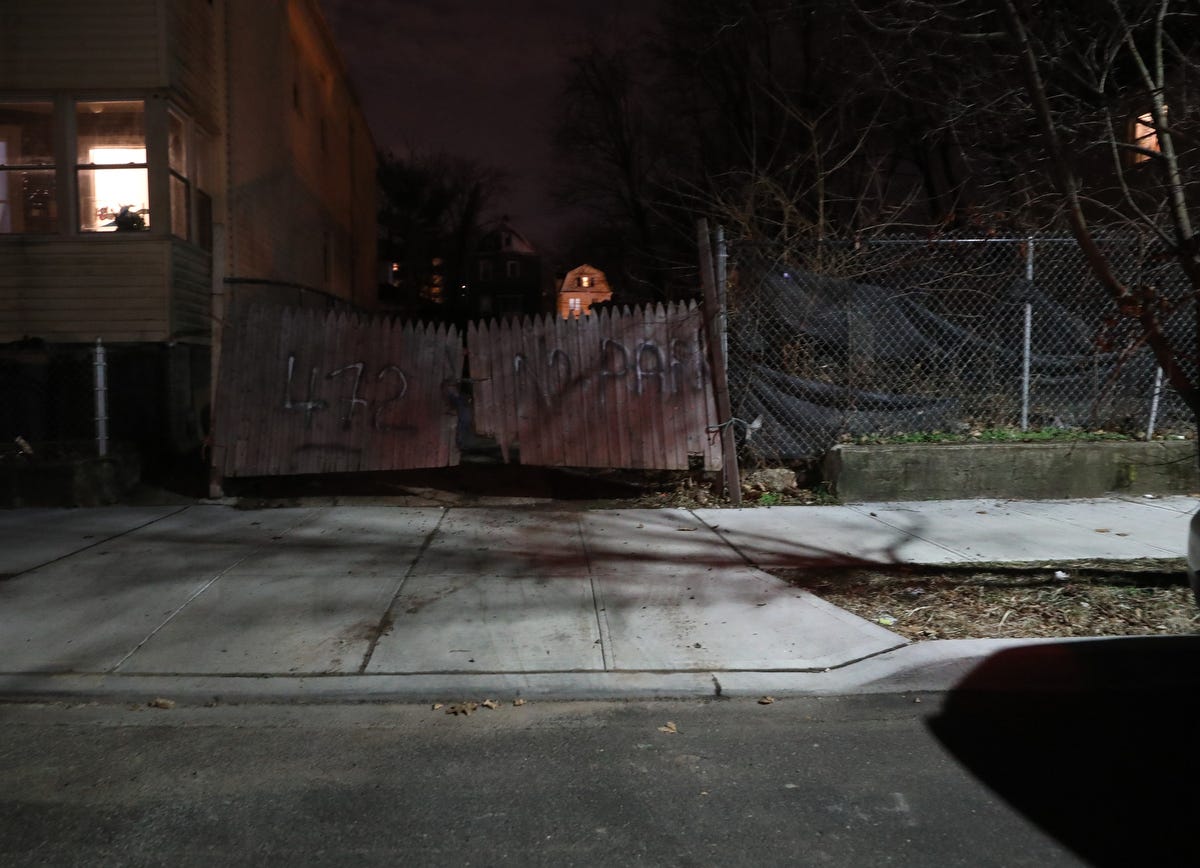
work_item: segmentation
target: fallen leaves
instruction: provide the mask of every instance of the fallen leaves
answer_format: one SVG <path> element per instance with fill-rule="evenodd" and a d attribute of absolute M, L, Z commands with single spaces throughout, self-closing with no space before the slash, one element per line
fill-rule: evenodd
<path fill-rule="evenodd" d="M 672 721 L 668 721 L 665 725 L 658 727 L 658 731 L 667 734 L 678 734 L 677 724 Z"/>
<path fill-rule="evenodd" d="M 758 704 L 763 705 L 767 705 L 772 704 L 776 701 L 774 697 L 768 695 L 762 697 L 758 700 Z"/>
<path fill-rule="evenodd" d="M 175 708 L 176 702 L 169 699 L 159 697 L 152 700 L 148 703 L 148 707 L 159 709 L 168 710 Z"/>
<path fill-rule="evenodd" d="M 1140 573 L 1125 568 L 1109 574 L 1092 567 L 1064 569 L 1053 563 L 1025 571 L 931 571 L 917 578 L 911 571 L 848 570 L 815 584 L 810 576 L 797 576 L 795 581 L 829 602 L 913 640 L 1188 634 L 1200 631 L 1200 621 L 1189 589 L 1171 569 L 1150 564 Z M 919 605 L 913 605 L 915 588 L 920 588 Z"/>
<path fill-rule="evenodd" d="M 480 708 L 491 710 L 498 710 L 501 706 L 501 701 L 489 698 L 478 702 L 472 701 L 464 701 L 448 704 L 441 702 L 434 702 L 431 707 L 433 711 L 443 710 L 446 714 L 456 716 L 468 716 Z M 520 707 L 527 704 L 527 700 L 519 697 L 512 700 L 512 707 Z"/>

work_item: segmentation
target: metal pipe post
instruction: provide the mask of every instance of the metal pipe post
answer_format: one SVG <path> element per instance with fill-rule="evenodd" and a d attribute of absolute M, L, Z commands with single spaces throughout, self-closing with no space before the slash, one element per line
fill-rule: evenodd
<path fill-rule="evenodd" d="M 1029 421 L 1030 385 L 1031 372 L 1032 306 L 1030 302 L 1026 302 L 1024 308 L 1023 364 L 1022 369 L 1022 389 L 1021 430 L 1027 432 Z"/>
<path fill-rule="evenodd" d="M 107 378 L 106 352 L 101 339 L 97 338 L 95 347 L 93 351 L 95 418 L 97 447 L 99 457 L 106 457 L 108 450 Z"/>
<path fill-rule="evenodd" d="M 1021 431 L 1028 431 L 1031 354 L 1032 328 L 1032 305 L 1028 294 L 1024 309 L 1023 359 L 1022 368 L 1022 396 Z M 1027 290 L 1032 290 L 1034 275 L 1034 238 L 1030 235 L 1026 240 L 1026 251 L 1025 274 L 1027 285 Z"/>
<path fill-rule="evenodd" d="M 1146 441 L 1152 440 L 1154 434 L 1157 420 L 1160 396 L 1162 389 L 1163 372 L 1161 367 L 1157 367 L 1152 396 L 1149 419 L 1146 432 Z"/>

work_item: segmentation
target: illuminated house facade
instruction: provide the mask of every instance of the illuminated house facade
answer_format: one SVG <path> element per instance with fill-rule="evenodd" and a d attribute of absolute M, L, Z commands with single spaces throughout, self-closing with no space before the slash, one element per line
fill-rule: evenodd
<path fill-rule="evenodd" d="M 104 342 L 113 361 L 113 425 L 139 429 L 129 434 L 183 450 L 204 436 L 222 324 L 245 301 L 261 299 L 290 304 L 372 307 L 375 294 L 375 146 L 315 0 L 5 0 L 0 7 L 0 358 L 35 372 L 41 356 Z"/>
<path fill-rule="evenodd" d="M 603 271 L 592 266 L 585 264 L 577 267 L 566 274 L 558 289 L 557 300 L 558 314 L 563 318 L 587 315 L 594 304 L 609 301 L 612 296 L 612 290 Z"/>

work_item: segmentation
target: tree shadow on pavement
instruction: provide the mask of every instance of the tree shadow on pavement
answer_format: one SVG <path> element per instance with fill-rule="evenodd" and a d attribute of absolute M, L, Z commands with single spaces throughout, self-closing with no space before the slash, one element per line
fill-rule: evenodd
<path fill-rule="evenodd" d="M 1197 864 L 1200 810 L 1200 636 L 1067 641 L 1016 647 L 991 656 L 971 672 L 947 696 L 940 714 L 929 722 L 934 735 L 971 772 L 1033 822 L 1092 864 L 1108 866 Z"/>

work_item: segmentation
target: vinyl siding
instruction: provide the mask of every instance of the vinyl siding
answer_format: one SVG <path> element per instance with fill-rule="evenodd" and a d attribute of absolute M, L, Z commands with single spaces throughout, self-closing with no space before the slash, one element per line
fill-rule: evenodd
<path fill-rule="evenodd" d="M 83 81 L 91 89 L 150 88 L 163 86 L 167 77 L 161 68 L 159 0 L 5 0 L 0 5 L 0 90 L 78 88 Z"/>
<path fill-rule="evenodd" d="M 212 280 L 212 255 L 200 248 L 174 238 L 171 243 L 171 275 L 172 291 L 170 304 L 171 332 L 175 337 L 192 343 L 207 344 L 211 342 L 212 332 L 211 300 Z"/>
<path fill-rule="evenodd" d="M 167 60 L 172 96 L 199 122 L 208 130 L 217 129 L 219 115 L 218 83 L 219 79 L 219 59 L 216 16 L 213 4 L 206 0 L 165 0 L 169 50 Z"/>
<path fill-rule="evenodd" d="M 375 161 L 373 141 L 311 0 L 264 0 L 256 5 L 231 7 L 230 50 L 232 79 L 248 84 L 230 95 L 230 255 L 232 276 L 242 279 L 275 280 L 309 287 L 368 308 L 375 302 Z"/>
<path fill-rule="evenodd" d="M 90 342 L 99 337 L 109 342 L 159 341 L 168 339 L 168 239 L 130 239 L 104 238 L 76 239 L 4 239 L 0 246 L 0 343 L 33 336 L 51 342 Z"/>

